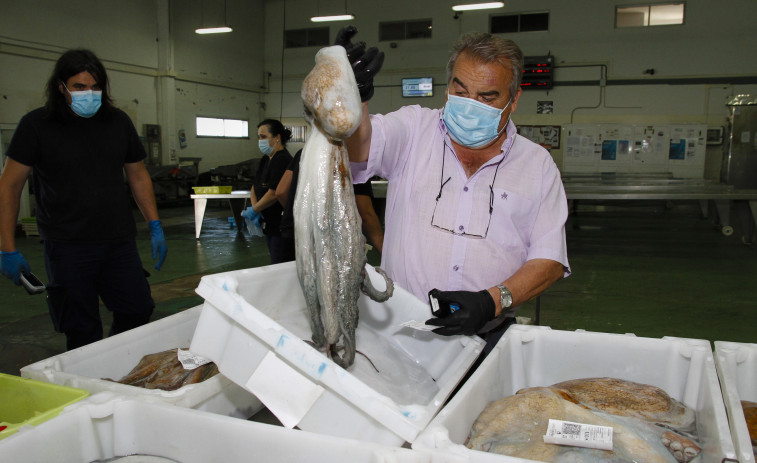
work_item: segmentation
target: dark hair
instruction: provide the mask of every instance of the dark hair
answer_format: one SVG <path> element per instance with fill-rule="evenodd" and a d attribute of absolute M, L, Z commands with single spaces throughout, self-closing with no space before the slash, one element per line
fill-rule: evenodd
<path fill-rule="evenodd" d="M 48 117 L 61 117 L 68 113 L 68 105 L 65 95 L 60 92 L 59 87 L 61 81 L 64 85 L 70 77 L 85 71 L 90 73 L 102 90 L 102 101 L 100 111 L 109 111 L 113 107 L 109 92 L 109 87 L 107 74 L 103 65 L 94 53 L 85 49 L 75 49 L 64 52 L 57 61 L 53 72 L 46 85 L 46 102 L 45 107 Z"/>
<path fill-rule="evenodd" d="M 269 131 L 274 137 L 280 135 L 281 137 L 281 144 L 285 147 L 288 141 L 292 138 L 292 134 L 291 130 L 285 127 L 280 121 L 273 119 L 265 119 L 257 125 L 257 129 L 264 125 L 268 126 Z"/>

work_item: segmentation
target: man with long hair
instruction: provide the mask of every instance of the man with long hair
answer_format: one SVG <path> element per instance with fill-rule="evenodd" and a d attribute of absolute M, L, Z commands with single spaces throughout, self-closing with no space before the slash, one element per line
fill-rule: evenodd
<path fill-rule="evenodd" d="M 156 269 L 160 270 L 166 256 L 166 243 L 158 213 L 152 183 L 143 161 L 147 154 L 129 117 L 114 106 L 109 94 L 108 76 L 100 60 L 90 50 L 78 49 L 65 52 L 57 61 L 46 87 L 46 105 L 25 115 L 19 123 L 7 151 L 7 159 L 0 181 L 0 242 L 2 273 L 18 286 L 22 275 L 31 273 L 31 266 L 17 248 L 14 236 L 23 186 L 32 172 L 38 228 L 44 243 L 44 253 L 48 277 L 47 300 L 55 330 L 66 334 L 68 350 L 102 339 L 103 330 L 99 312 L 99 297 L 113 314 L 112 335 L 148 323 L 154 304 L 135 241 L 137 231 L 129 197 L 124 184 L 124 173 L 134 199 L 149 226 Z"/>

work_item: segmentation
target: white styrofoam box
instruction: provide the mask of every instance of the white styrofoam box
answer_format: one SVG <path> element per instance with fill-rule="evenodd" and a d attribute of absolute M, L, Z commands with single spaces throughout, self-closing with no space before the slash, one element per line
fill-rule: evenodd
<path fill-rule="evenodd" d="M 424 321 L 431 317 L 429 306 L 395 284 L 394 295 L 385 303 L 378 303 L 361 294 L 358 302 L 360 313 L 356 336 L 357 349 L 370 359 L 377 369 L 361 354 L 357 354 L 353 366 L 345 370 L 304 341 L 311 339 L 308 311 L 300 287 L 294 262 L 218 274 L 203 277 L 197 291 L 206 301 L 191 347 L 192 352 L 215 361 L 223 375 L 255 394 L 284 425 L 320 433 L 391 445 L 412 441 L 438 411 L 480 353 L 484 344 L 480 338 L 463 336 L 447 337 L 401 327 L 401 323 L 410 320 Z M 369 274 L 376 288 L 384 288 L 383 279 L 370 267 Z"/>
<path fill-rule="evenodd" d="M 146 460 L 135 458 L 139 461 L 170 461 L 186 463 L 246 463 L 252 461 L 275 463 L 306 461 L 310 463 L 361 462 L 425 463 L 431 461 L 430 453 L 403 448 L 386 446 L 280 427 L 161 403 L 154 403 L 105 392 L 91 397 L 85 401 L 67 408 L 55 418 L 35 427 L 26 427 L 0 442 L 0 460 L 7 462 L 42 463 L 73 463 L 94 462 L 132 455 L 143 455 Z"/>
<path fill-rule="evenodd" d="M 200 383 L 188 385 L 173 391 L 142 388 L 105 380 L 109 378 L 117 381 L 131 371 L 145 355 L 180 347 L 185 348 L 189 346 L 202 310 L 201 305 L 192 308 L 88 345 L 58 355 L 21 368 L 21 376 L 37 380 L 84 389 L 94 393 L 108 391 L 127 396 L 137 396 L 146 400 L 162 402 L 184 407 L 194 408 L 247 419 L 263 407 L 261 402 L 253 395 L 220 374 Z"/>
<path fill-rule="evenodd" d="M 757 344 L 715 341 L 715 356 L 716 366 L 730 423 L 731 433 L 738 457 L 739 463 L 755 463 L 755 457 L 743 410 L 740 402 L 743 400 L 757 402 Z"/>
<path fill-rule="evenodd" d="M 532 462 L 525 459 L 487 453 L 469 449 L 463 445 L 476 418 L 489 403 L 514 394 L 522 388 L 545 386 L 572 379 L 595 377 L 611 377 L 659 387 L 675 399 L 695 410 L 698 442 L 702 448 L 702 463 L 718 462 L 735 456 L 710 344 L 704 340 L 664 337 L 660 339 L 594 332 L 553 330 L 547 327 L 513 325 L 508 329 L 492 351 L 457 393 L 413 443 L 413 449 L 436 449 L 443 452 L 467 457 L 470 462 Z"/>

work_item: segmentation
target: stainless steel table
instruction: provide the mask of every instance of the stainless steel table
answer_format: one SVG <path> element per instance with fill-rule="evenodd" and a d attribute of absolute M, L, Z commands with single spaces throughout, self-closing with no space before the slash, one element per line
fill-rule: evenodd
<path fill-rule="evenodd" d="M 588 176 L 573 177 L 563 183 L 571 211 L 574 201 L 581 200 L 621 201 L 626 200 L 661 200 L 665 201 L 688 200 L 698 200 L 704 217 L 708 216 L 709 201 L 713 202 L 718 213 L 721 232 L 728 237 L 735 232 L 730 219 L 732 205 L 738 201 L 746 201 L 752 221 L 746 220 L 747 228 L 743 235 L 745 239 L 750 239 L 757 224 L 757 189 L 737 189 L 732 186 L 718 183 L 704 179 L 680 179 L 655 176 L 648 178 L 631 176 L 613 179 Z M 372 180 L 372 186 L 375 198 L 385 198 L 388 186 L 387 180 Z"/>

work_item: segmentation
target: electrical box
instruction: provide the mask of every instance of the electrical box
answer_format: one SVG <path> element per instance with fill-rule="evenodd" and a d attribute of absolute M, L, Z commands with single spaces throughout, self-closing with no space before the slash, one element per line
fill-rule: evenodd
<path fill-rule="evenodd" d="M 550 55 L 545 56 L 538 56 L 524 57 L 523 77 L 520 85 L 522 90 L 539 89 L 550 90 L 553 86 L 554 57 Z"/>
<path fill-rule="evenodd" d="M 146 145 L 147 157 L 145 161 L 146 164 L 158 166 L 162 164 L 161 127 L 156 124 L 144 124 L 144 129 Z"/>

